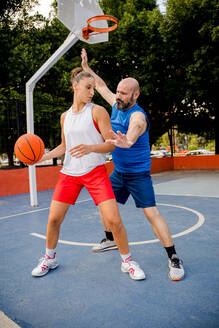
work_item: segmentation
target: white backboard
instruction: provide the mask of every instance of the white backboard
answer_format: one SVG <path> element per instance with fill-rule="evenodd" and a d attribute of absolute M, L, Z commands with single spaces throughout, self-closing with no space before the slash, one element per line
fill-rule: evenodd
<path fill-rule="evenodd" d="M 87 27 L 87 20 L 91 17 L 104 14 L 98 3 L 98 0 L 58 0 L 58 19 L 72 32 L 81 40 L 90 44 L 108 41 L 108 33 L 102 33 L 90 36 L 88 40 L 84 39 L 82 35 L 82 28 Z M 107 28 L 108 26 L 107 21 L 103 20 L 92 22 L 92 26 L 103 28 Z"/>

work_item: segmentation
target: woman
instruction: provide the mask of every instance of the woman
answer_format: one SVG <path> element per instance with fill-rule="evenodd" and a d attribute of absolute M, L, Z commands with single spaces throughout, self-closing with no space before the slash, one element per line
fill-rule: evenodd
<path fill-rule="evenodd" d="M 137 263 L 132 260 L 128 245 L 126 231 L 121 219 L 113 191 L 105 167 L 105 153 L 111 152 L 115 147 L 103 141 L 112 138 L 110 118 L 106 110 L 102 107 L 91 103 L 94 93 L 95 85 L 95 81 L 91 73 L 83 72 L 81 68 L 77 68 L 72 71 L 71 76 L 72 87 L 74 92 L 73 103 L 69 110 L 61 115 L 61 144 L 51 151 L 47 153 L 42 157 L 41 161 L 59 157 L 65 154 L 65 158 L 51 202 L 47 228 L 46 249 L 45 255 L 40 261 L 38 265 L 32 272 L 32 276 L 42 276 L 48 273 L 50 269 L 55 269 L 58 265 L 56 258 L 56 246 L 58 241 L 60 228 L 70 205 L 74 205 L 81 190 L 85 186 L 89 192 L 110 227 L 122 258 L 121 271 L 129 273 L 130 277 L 135 280 L 140 280 L 145 279 L 145 275 Z"/>

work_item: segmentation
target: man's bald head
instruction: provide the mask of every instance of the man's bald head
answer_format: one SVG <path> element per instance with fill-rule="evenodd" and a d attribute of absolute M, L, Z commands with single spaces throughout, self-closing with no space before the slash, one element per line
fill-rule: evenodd
<path fill-rule="evenodd" d="M 139 85 L 138 81 L 135 78 L 129 77 L 127 78 L 122 79 L 119 83 L 119 85 L 123 85 L 127 87 L 134 92 L 139 91 Z"/>
<path fill-rule="evenodd" d="M 139 84 L 137 80 L 131 77 L 127 77 L 129 78 L 122 79 L 119 83 L 117 87 L 116 97 L 117 105 L 117 109 L 122 110 L 126 110 L 135 105 L 138 97 L 139 97 L 140 94 L 139 89 Z"/>

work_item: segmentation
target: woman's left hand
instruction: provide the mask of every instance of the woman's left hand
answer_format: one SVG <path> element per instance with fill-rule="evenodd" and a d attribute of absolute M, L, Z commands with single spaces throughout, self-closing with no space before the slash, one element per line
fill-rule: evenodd
<path fill-rule="evenodd" d="M 79 145 L 72 147 L 69 151 L 70 155 L 76 158 L 79 158 L 90 153 L 91 151 L 90 145 L 80 144 Z"/>

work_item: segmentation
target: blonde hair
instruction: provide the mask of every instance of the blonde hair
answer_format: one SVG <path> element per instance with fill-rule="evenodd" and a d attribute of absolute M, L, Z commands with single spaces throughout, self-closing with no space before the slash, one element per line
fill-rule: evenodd
<path fill-rule="evenodd" d="M 81 79 L 86 78 L 94 78 L 90 73 L 83 71 L 84 70 L 80 67 L 78 67 L 74 68 L 71 72 L 71 79 L 70 77 L 71 83 L 75 82 L 79 82 Z"/>

